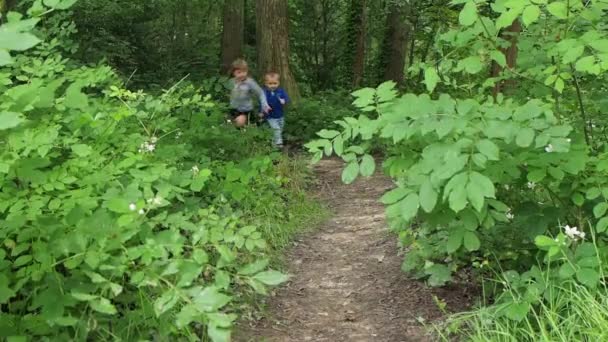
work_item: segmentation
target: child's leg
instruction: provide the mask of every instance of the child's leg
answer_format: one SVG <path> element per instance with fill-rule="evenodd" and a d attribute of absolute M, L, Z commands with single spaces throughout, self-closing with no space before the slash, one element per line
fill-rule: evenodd
<path fill-rule="evenodd" d="M 282 135 L 281 128 L 281 119 L 270 118 L 267 120 L 269 124 L 273 131 L 273 146 L 278 146 L 279 148 L 282 144 L 282 138 L 281 133 Z"/>

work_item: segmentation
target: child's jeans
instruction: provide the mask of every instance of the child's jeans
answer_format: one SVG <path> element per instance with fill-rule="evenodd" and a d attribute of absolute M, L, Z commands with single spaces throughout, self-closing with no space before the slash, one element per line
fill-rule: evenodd
<path fill-rule="evenodd" d="M 279 147 L 283 145 L 283 140 L 282 136 L 284 125 L 284 117 L 280 118 L 268 118 L 267 120 L 269 124 L 273 131 L 273 145 Z"/>

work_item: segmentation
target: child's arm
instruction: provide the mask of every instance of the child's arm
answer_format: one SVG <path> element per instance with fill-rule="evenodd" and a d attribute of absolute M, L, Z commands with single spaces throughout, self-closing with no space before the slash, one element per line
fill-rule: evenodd
<path fill-rule="evenodd" d="M 284 105 L 290 102 L 290 99 L 286 91 L 282 88 L 280 90 L 279 98 L 282 104 Z"/>
<path fill-rule="evenodd" d="M 266 113 L 270 110 L 270 106 L 269 106 L 266 98 L 265 93 L 261 87 L 252 79 L 250 79 L 250 84 L 252 88 L 253 91 L 258 95 L 260 104 L 261 107 L 263 112 Z"/>

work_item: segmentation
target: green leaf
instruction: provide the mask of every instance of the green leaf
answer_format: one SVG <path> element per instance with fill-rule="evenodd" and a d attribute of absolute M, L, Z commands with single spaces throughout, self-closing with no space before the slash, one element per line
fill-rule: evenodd
<path fill-rule="evenodd" d="M 576 270 L 569 262 L 565 262 L 560 268 L 558 273 L 561 279 L 568 279 L 572 277 L 576 272 Z"/>
<path fill-rule="evenodd" d="M 78 292 L 72 292 L 71 295 L 74 298 L 80 301 L 91 301 L 98 298 L 98 296 L 94 295 L 87 294 Z"/>
<path fill-rule="evenodd" d="M 479 239 L 476 233 L 471 231 L 466 231 L 464 234 L 463 241 L 465 248 L 470 252 L 475 251 L 479 249 L 481 244 Z"/>
<path fill-rule="evenodd" d="M 568 15 L 568 7 L 565 2 L 557 1 L 551 3 L 547 5 L 547 9 L 551 14 L 559 19 L 567 19 Z"/>
<path fill-rule="evenodd" d="M 269 263 L 269 259 L 260 259 L 256 261 L 248 264 L 239 269 L 238 273 L 242 275 L 252 275 L 262 271 L 263 270 L 267 267 Z"/>
<path fill-rule="evenodd" d="M 208 336 L 210 337 L 212 342 L 230 342 L 231 340 L 231 330 L 218 327 L 214 325 L 209 325 L 207 329 Z"/>
<path fill-rule="evenodd" d="M 18 113 L 10 112 L 0 112 L 0 130 L 4 130 L 16 127 L 18 126 L 25 121 L 25 120 L 22 114 Z"/>
<path fill-rule="evenodd" d="M 344 151 L 344 140 L 341 135 L 340 135 L 336 137 L 333 142 L 333 147 L 334 151 L 337 156 L 342 156 L 342 155 Z"/>
<path fill-rule="evenodd" d="M 101 313 L 110 315 L 114 315 L 118 312 L 117 311 L 115 307 L 108 299 L 101 297 L 98 298 L 89 302 L 90 307 L 94 310 Z"/>
<path fill-rule="evenodd" d="M 8 302 L 10 298 L 14 297 L 16 294 L 9 286 L 9 282 L 8 278 L 4 275 L 0 273 L 0 304 L 5 304 Z M 1 258 L 0 258 L 1 261 L 3 259 Z"/>
<path fill-rule="evenodd" d="M 480 152 L 490 160 L 495 161 L 499 160 L 499 147 L 490 140 L 486 139 L 478 142 L 476 146 L 479 151 Z"/>
<path fill-rule="evenodd" d="M 74 5 L 78 0 L 61 0 L 61 2 L 56 5 L 55 8 L 60 10 L 64 10 L 68 9 Z"/>
<path fill-rule="evenodd" d="M 211 325 L 212 325 L 224 328 L 229 328 L 231 327 L 233 323 L 238 317 L 236 314 L 214 313 L 209 313 L 208 312 L 207 317 L 209 320 Z"/>
<path fill-rule="evenodd" d="M 526 7 L 523 13 L 522 18 L 524 25 L 528 26 L 537 21 L 541 13 L 539 6 L 533 4 Z"/>
<path fill-rule="evenodd" d="M 81 92 L 82 86 L 80 83 L 73 83 L 68 87 L 66 91 L 66 95 L 64 103 L 66 107 L 70 108 L 79 109 L 84 109 L 88 107 L 88 97 Z"/>
<path fill-rule="evenodd" d="M 76 144 L 71 147 L 73 152 L 78 156 L 81 157 L 85 157 L 91 154 L 92 153 L 92 149 L 90 146 L 83 144 Z"/>
<path fill-rule="evenodd" d="M 436 67 L 427 67 L 425 70 L 425 80 L 424 80 L 428 93 L 432 93 L 436 87 L 440 79 L 435 68 Z"/>
<path fill-rule="evenodd" d="M 0 66 L 5 66 L 14 63 L 14 61 L 13 59 L 7 50 L 3 49 L 0 49 Z"/>
<path fill-rule="evenodd" d="M 130 208 L 130 204 L 127 200 L 120 198 L 113 198 L 106 202 L 106 206 L 109 210 L 114 212 L 117 213 L 127 213 L 131 212 Z"/>
<path fill-rule="evenodd" d="M 418 194 L 412 193 L 405 198 L 401 203 L 401 214 L 404 220 L 408 221 L 415 217 L 418 211 L 419 206 L 420 206 Z"/>
<path fill-rule="evenodd" d="M 429 285 L 435 287 L 444 285 L 452 279 L 450 269 L 445 265 L 435 264 L 425 270 L 426 274 L 430 275 L 428 281 Z"/>
<path fill-rule="evenodd" d="M 516 144 L 521 147 L 528 147 L 533 143 L 535 136 L 535 131 L 531 128 L 524 128 L 520 129 L 516 137 Z"/>
<path fill-rule="evenodd" d="M 203 188 L 204 186 L 207 182 L 212 172 L 208 169 L 204 169 L 202 170 L 201 170 L 195 175 L 193 180 L 190 186 L 191 191 L 200 192 Z"/>
<path fill-rule="evenodd" d="M 531 308 L 530 303 L 526 302 L 513 302 L 506 307 L 504 312 L 505 316 L 512 320 L 517 321 L 522 321 L 526 317 L 529 312 Z"/>
<path fill-rule="evenodd" d="M 593 288 L 595 288 L 598 284 L 600 280 L 600 276 L 598 272 L 596 270 L 588 268 L 582 268 L 577 271 L 576 276 L 578 281 L 587 286 Z"/>
<path fill-rule="evenodd" d="M 469 26 L 473 25 L 476 21 L 478 17 L 477 11 L 477 7 L 474 1 L 468 1 L 459 15 L 459 21 L 461 25 L 465 26 Z"/>
<path fill-rule="evenodd" d="M 382 196 L 380 200 L 383 204 L 387 205 L 396 203 L 397 202 L 402 199 L 410 193 L 410 191 L 402 188 L 396 188 L 390 191 L 389 191 Z"/>
<path fill-rule="evenodd" d="M 575 68 L 578 71 L 583 72 L 587 72 L 591 73 L 591 72 L 596 64 L 596 61 L 595 56 L 586 56 L 577 61 Z"/>
<path fill-rule="evenodd" d="M 369 177 L 373 175 L 375 171 L 375 166 L 376 168 L 375 162 L 372 156 L 367 154 L 362 157 L 362 158 L 360 166 L 360 171 L 361 175 L 365 177 Z"/>
<path fill-rule="evenodd" d="M 0 31 L 0 49 L 12 51 L 24 51 L 29 49 L 35 46 L 42 41 L 31 33 L 23 32 L 19 32 L 7 30 L 2 30 L 4 31 Z"/>
<path fill-rule="evenodd" d="M 424 211 L 428 213 L 432 212 L 436 205 L 438 197 L 438 193 L 434 188 L 430 180 L 431 179 L 426 179 L 421 186 L 419 193 L 419 197 L 420 205 Z"/>
<path fill-rule="evenodd" d="M 449 232 L 448 240 L 447 241 L 446 245 L 446 249 L 449 254 L 451 254 L 457 251 L 462 245 L 464 237 L 465 231 L 466 230 L 461 229 L 457 229 Z"/>
<path fill-rule="evenodd" d="M 527 174 L 527 179 L 531 182 L 537 183 L 543 180 L 546 176 L 546 174 L 547 174 L 545 169 L 535 169 L 537 170 L 533 170 Z"/>
<path fill-rule="evenodd" d="M 555 240 L 547 236 L 541 235 L 540 235 L 535 238 L 535 245 L 540 248 L 545 248 L 554 246 L 558 243 Z"/>
<path fill-rule="evenodd" d="M 471 56 L 464 59 L 459 62 L 458 66 L 464 69 L 464 71 L 470 74 L 476 74 L 480 72 L 483 68 L 484 66 L 479 56 Z"/>
<path fill-rule="evenodd" d="M 599 220 L 596 226 L 596 229 L 598 233 L 600 233 L 605 232 L 608 227 L 608 217 L 603 217 L 603 218 Z"/>
<path fill-rule="evenodd" d="M 356 162 L 352 162 L 347 165 L 347 167 L 343 170 L 342 175 L 342 180 L 345 184 L 349 184 L 353 183 L 356 179 L 358 175 L 359 171 L 359 164 Z"/>
<path fill-rule="evenodd" d="M 289 279 L 289 276 L 280 272 L 273 270 L 266 271 L 257 274 L 252 278 L 266 285 L 275 286 L 281 284 L 285 282 Z"/>
<path fill-rule="evenodd" d="M 199 311 L 206 312 L 214 312 L 218 310 L 223 307 L 231 301 L 231 297 L 228 296 L 220 292 L 218 288 L 211 286 L 205 288 L 199 293 L 194 296 L 193 301 Z"/>
<path fill-rule="evenodd" d="M 496 63 L 502 67 L 506 67 L 507 65 L 506 57 L 504 53 L 498 50 L 494 50 L 490 52 L 490 56 Z"/>
<path fill-rule="evenodd" d="M 339 135 L 341 133 L 337 132 L 339 131 L 331 130 L 324 129 L 320 131 L 316 134 L 322 138 L 327 139 L 333 139 Z"/>
<path fill-rule="evenodd" d="M 451 192 L 449 196 L 449 205 L 452 210 L 457 213 L 464 209 L 467 203 L 467 193 L 465 188 L 465 184 L 461 183 L 454 188 Z"/>
<path fill-rule="evenodd" d="M 154 310 L 158 318 L 164 313 L 171 309 L 178 303 L 179 297 L 176 290 L 171 289 L 167 291 L 157 299 L 154 303 Z"/>
<path fill-rule="evenodd" d="M 605 215 L 608 209 L 608 203 L 604 202 L 600 202 L 602 203 L 598 203 L 593 209 L 593 212 L 596 218 L 599 218 Z"/>

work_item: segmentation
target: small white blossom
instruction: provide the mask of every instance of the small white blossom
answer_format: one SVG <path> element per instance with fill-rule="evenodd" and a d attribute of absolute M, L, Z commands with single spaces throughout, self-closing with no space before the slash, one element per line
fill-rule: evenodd
<path fill-rule="evenodd" d="M 572 138 L 568 138 L 567 141 L 569 143 L 571 143 L 572 140 L 570 139 Z"/>
<path fill-rule="evenodd" d="M 156 144 L 158 140 L 159 139 L 155 136 L 151 137 L 150 141 L 152 144 Z"/>
<path fill-rule="evenodd" d="M 503 185 L 503 187 L 505 190 L 509 190 L 510 188 L 511 187 L 507 184 Z"/>
<path fill-rule="evenodd" d="M 146 212 L 142 209 L 141 209 L 137 212 L 141 215 L 144 215 L 145 213 Z"/>
<path fill-rule="evenodd" d="M 511 211 L 510 209 L 509 209 L 506 214 L 507 219 L 512 220 L 513 220 L 515 216 L 514 215 Z"/>
<path fill-rule="evenodd" d="M 545 151 L 548 153 L 550 153 L 554 151 L 554 148 L 552 144 L 550 144 L 545 147 Z"/>
<path fill-rule="evenodd" d="M 179 131 L 176 133 L 176 139 L 179 139 L 183 134 L 183 132 Z"/>
<path fill-rule="evenodd" d="M 142 153 L 150 153 L 154 151 L 155 149 L 156 148 L 154 143 L 144 142 L 144 143 L 140 145 L 139 152 Z"/>
<path fill-rule="evenodd" d="M 137 207 L 136 204 L 132 203 L 129 205 L 129 210 L 134 211 L 138 208 Z"/>
<path fill-rule="evenodd" d="M 563 227 L 564 229 L 564 233 L 570 238 L 574 240 L 583 239 L 585 238 L 585 233 L 581 231 L 579 231 L 577 227 L 571 227 L 568 225 L 567 225 Z"/>
<path fill-rule="evenodd" d="M 531 189 L 535 189 L 536 185 L 534 182 L 528 182 L 527 185 L 528 188 Z"/>
<path fill-rule="evenodd" d="M 154 205 L 161 205 L 163 202 L 163 198 L 158 196 L 157 196 L 153 198 L 152 203 Z"/>
<path fill-rule="evenodd" d="M 195 174 L 198 174 L 200 170 L 199 169 L 197 165 L 194 165 L 191 170 L 193 170 L 191 171 Z"/>

